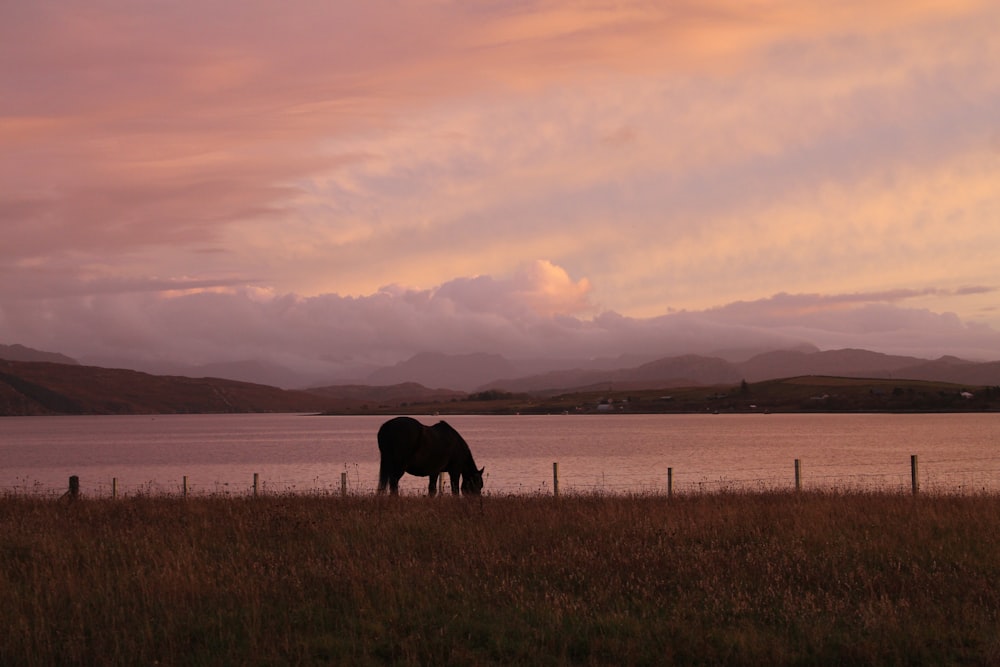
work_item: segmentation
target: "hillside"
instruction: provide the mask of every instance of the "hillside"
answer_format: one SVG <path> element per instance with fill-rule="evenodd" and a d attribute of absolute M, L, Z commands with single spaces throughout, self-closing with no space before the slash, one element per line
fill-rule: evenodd
<path fill-rule="evenodd" d="M 18 344 L 8 345 L 0 344 L 0 360 L 35 362 L 48 362 L 65 364 L 78 365 L 78 363 L 75 359 L 59 353 L 41 351 Z"/>
<path fill-rule="evenodd" d="M 728 406 L 708 397 L 732 396 L 732 389 L 745 381 L 755 388 L 756 405 L 764 407 L 763 387 L 773 386 L 780 395 L 770 407 L 777 410 L 936 410 L 995 409 L 981 400 L 1000 385 L 1000 362 L 973 362 L 949 356 L 931 360 L 850 349 L 821 351 L 813 349 L 769 351 L 739 362 L 698 354 L 665 357 L 643 363 L 635 357 L 589 360 L 574 368 L 552 369 L 531 375 L 515 376 L 464 389 L 474 377 L 490 378 L 525 369 L 525 363 L 512 363 L 498 355 L 474 354 L 460 355 L 422 354 L 373 376 L 367 384 L 338 384 L 293 391 L 258 383 L 214 377 L 192 377 L 81 365 L 63 355 L 6 344 L 0 347 L 0 415 L 261 412 L 321 412 L 329 414 L 388 414 L 392 413 L 580 411 L 596 410 L 597 401 L 617 395 L 616 410 L 664 412 L 724 409 L 746 410 L 753 400 Z M 814 391 L 823 401 L 801 396 L 799 387 L 819 377 L 860 380 L 850 392 Z M 692 397 L 662 406 L 648 398 L 668 395 Z M 954 401 L 968 387 L 977 397 L 975 401 Z M 627 395 L 647 402 L 624 405 L 620 400 Z M 897 400 L 881 400 L 887 392 Z"/>
<path fill-rule="evenodd" d="M 567 414 L 736 413 L 799 412 L 976 412 L 1000 410 L 1000 387 L 963 385 L 941 382 L 821 376 L 802 376 L 755 383 L 736 382 L 711 386 L 692 386 L 654 389 L 607 385 L 555 394 L 512 394 L 499 391 L 490 391 L 471 395 L 463 400 L 413 406 L 411 414 Z M 399 406 L 399 412 L 406 412 L 406 406 Z"/>
<path fill-rule="evenodd" d="M 426 387 L 443 388 L 466 391 L 472 389 L 485 378 L 508 377 L 513 373 L 519 372 L 518 366 L 498 354 L 482 354 L 448 355 L 440 353 L 420 353 L 407 360 L 371 373 L 366 380 L 366 384 L 375 385 L 395 385 L 411 382 L 416 382 Z"/>
<path fill-rule="evenodd" d="M 491 381 L 478 389 L 517 392 L 528 392 L 545 395 L 609 386 L 621 389 L 651 389 L 700 385 L 709 386 L 742 381 L 755 382 L 801 376 L 826 376 L 943 382 L 981 386 L 1000 385 L 1000 362 L 972 362 L 952 357 L 942 357 L 934 361 L 913 357 L 889 355 L 865 350 L 845 349 L 822 351 L 783 350 L 759 354 L 743 362 L 732 362 L 716 357 L 693 355 L 667 357 L 633 367 L 598 371 L 581 368 Z"/>
<path fill-rule="evenodd" d="M 150 375 L 136 371 L 44 362 L 23 362 L 0 360 L 0 415 L 110 414 L 220 413 L 279 412 L 310 412 L 328 410 L 331 406 L 330 400 L 320 395 L 299 391 L 287 391 L 263 385 L 212 378 L 194 378 Z"/>
<path fill-rule="evenodd" d="M 447 403 L 462 399 L 467 395 L 463 392 L 446 389 L 429 389 L 420 384 L 410 382 L 393 385 L 383 386 L 357 385 L 336 385 L 309 389 L 308 392 L 328 399 L 332 410 L 339 411 L 351 410 L 356 411 L 374 410 L 380 408 L 406 407 L 412 404 Z"/>
<path fill-rule="evenodd" d="M 408 400 L 397 395 L 415 390 L 410 400 L 428 401 L 427 391 L 472 392 L 495 391 L 549 395 L 590 388 L 650 389 L 699 385 L 709 386 L 744 380 L 751 382 L 808 375 L 938 381 L 983 386 L 1000 385 L 1000 361 L 976 362 L 945 355 L 934 360 L 855 349 L 822 350 L 801 346 L 791 349 L 765 351 L 731 350 L 712 355 L 678 354 L 659 357 L 630 354 L 602 358 L 510 359 L 498 354 L 477 353 L 473 354 L 420 353 L 393 365 L 376 369 L 356 367 L 351 375 L 330 377 L 318 368 L 304 373 L 260 360 L 194 365 L 176 364 L 118 364 L 111 361 L 87 360 L 90 367 L 125 368 L 158 376 L 209 377 L 324 394 L 345 404 L 358 399 L 362 403 L 385 402 L 379 393 L 391 386 L 389 400 Z M 20 345 L 0 345 L 0 359 L 77 364 L 76 360 L 62 354 L 36 350 Z M 383 388 L 378 390 L 366 390 L 362 387 Z M 330 391 L 311 389 L 322 386 Z"/>

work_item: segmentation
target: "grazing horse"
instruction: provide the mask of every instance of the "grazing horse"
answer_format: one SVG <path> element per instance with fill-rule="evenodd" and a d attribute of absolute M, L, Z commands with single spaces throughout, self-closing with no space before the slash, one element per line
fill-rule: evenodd
<path fill-rule="evenodd" d="M 435 495 L 439 476 L 442 472 L 448 471 L 453 495 L 460 493 L 479 495 L 483 486 L 483 470 L 477 468 L 468 445 L 455 429 L 443 420 L 432 426 L 427 426 L 410 417 L 396 417 L 384 423 L 378 431 L 377 439 L 381 457 L 379 474 L 378 493 L 384 493 L 387 485 L 393 495 L 398 494 L 398 482 L 404 473 L 429 477 L 429 495 Z"/>

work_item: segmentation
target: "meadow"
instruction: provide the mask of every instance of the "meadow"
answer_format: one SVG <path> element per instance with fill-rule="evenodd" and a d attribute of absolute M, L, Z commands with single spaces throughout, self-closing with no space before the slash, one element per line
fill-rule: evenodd
<path fill-rule="evenodd" d="M 453 498 L 293 495 L 250 497 L 137 497 L 69 500 L 0 496 L 0 665 L 188 664 L 508 665 L 813 664 L 999 664 L 1000 651 L 1000 497 L 870 493 L 723 492 L 693 495 L 586 495 Z"/>

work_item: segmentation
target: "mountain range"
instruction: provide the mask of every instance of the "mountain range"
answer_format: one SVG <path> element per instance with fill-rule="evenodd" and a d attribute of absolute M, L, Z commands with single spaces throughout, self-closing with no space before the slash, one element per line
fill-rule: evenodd
<path fill-rule="evenodd" d="M 414 382 L 430 387 L 442 387 L 475 392 L 491 390 L 549 394 L 612 385 L 618 389 L 730 384 L 809 375 L 819 375 L 861 378 L 927 380 L 982 386 L 1000 385 L 1000 362 L 973 362 L 947 356 L 934 360 L 886 354 L 858 349 L 826 350 L 800 348 L 757 353 L 744 361 L 732 361 L 716 356 L 688 355 L 665 357 L 631 365 L 624 365 L 630 358 L 611 360 L 605 359 L 571 364 L 564 361 L 565 368 L 525 373 L 525 368 L 496 355 L 463 355 L 421 354 L 394 366 L 381 369 L 369 377 L 370 384 L 392 384 Z"/>
<path fill-rule="evenodd" d="M 242 374 L 255 365 L 216 366 L 217 376 L 156 375 L 138 371 L 82 365 L 62 354 L 36 351 L 20 345 L 0 345 L 0 398 L 0 414 L 318 411 L 365 409 L 420 403 L 456 401 L 480 393 L 504 393 L 549 396 L 582 391 L 632 390 L 727 385 L 804 376 L 824 376 L 945 382 L 959 385 L 1000 387 L 1000 362 L 974 362 L 947 356 L 932 360 L 855 349 L 825 350 L 802 348 L 761 352 L 735 362 L 718 356 L 680 355 L 644 361 L 635 357 L 555 362 L 512 361 L 496 354 L 419 354 L 399 364 L 374 370 L 361 382 L 327 384 L 294 390 L 222 376 L 227 371 L 237 370 Z M 260 365 L 273 374 L 276 368 Z"/>

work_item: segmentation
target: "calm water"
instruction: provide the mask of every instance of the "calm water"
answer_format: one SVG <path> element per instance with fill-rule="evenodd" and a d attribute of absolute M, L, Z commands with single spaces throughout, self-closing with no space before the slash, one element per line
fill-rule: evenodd
<path fill-rule="evenodd" d="M 667 469 L 671 466 L 676 493 L 721 488 L 791 488 L 794 484 L 794 459 L 801 459 L 803 487 L 910 489 L 910 454 L 918 454 L 921 488 L 930 491 L 1000 491 L 1000 414 L 895 415 L 641 415 L 447 416 L 469 443 L 478 465 L 486 467 L 486 493 L 551 493 L 554 462 L 558 462 L 560 491 L 665 492 Z M 110 495 L 114 477 L 120 493 L 179 493 L 185 475 L 190 493 L 249 493 L 256 472 L 264 492 L 340 492 L 343 472 L 351 492 L 371 493 L 377 480 L 378 456 L 375 435 L 384 417 L 327 417 L 284 415 L 201 415 L 0 418 L 0 492 L 62 493 L 70 475 L 79 475 L 84 495 Z M 427 479 L 404 476 L 400 489 L 407 493 L 423 493 Z"/>

